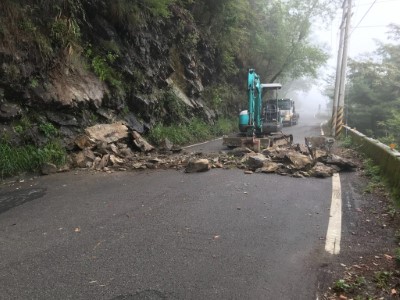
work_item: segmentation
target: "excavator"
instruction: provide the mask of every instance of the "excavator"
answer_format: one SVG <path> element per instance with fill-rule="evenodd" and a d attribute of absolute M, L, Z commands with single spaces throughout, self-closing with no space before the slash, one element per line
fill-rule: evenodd
<path fill-rule="evenodd" d="M 248 109 L 239 113 L 239 133 L 229 136 L 223 136 L 223 144 L 229 148 L 242 147 L 248 147 L 258 152 L 263 148 L 267 148 L 276 145 L 285 145 L 293 143 L 293 136 L 282 134 L 283 125 L 281 115 L 278 104 L 277 91 L 283 86 L 278 83 L 268 83 L 262 84 L 259 75 L 251 68 L 248 72 L 247 88 L 248 92 Z M 269 101 L 263 108 L 262 97 L 264 90 L 271 90 L 275 91 L 276 97 L 276 103 Z"/>

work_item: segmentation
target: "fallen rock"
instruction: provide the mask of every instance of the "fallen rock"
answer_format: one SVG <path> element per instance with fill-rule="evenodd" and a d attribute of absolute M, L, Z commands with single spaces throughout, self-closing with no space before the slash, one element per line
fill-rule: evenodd
<path fill-rule="evenodd" d="M 264 163 L 267 159 L 265 156 L 265 155 L 258 153 L 260 154 L 255 154 L 247 157 L 245 163 L 248 167 L 250 170 L 255 171 L 255 170 L 263 167 Z"/>
<path fill-rule="evenodd" d="M 109 158 L 109 159 L 112 164 L 112 165 L 116 166 L 114 165 L 120 165 L 124 163 L 124 160 L 112 154 L 111 154 Z"/>
<path fill-rule="evenodd" d="M 95 146 L 95 142 L 86 135 L 84 134 L 79 134 L 81 135 L 76 136 L 74 140 L 74 144 L 77 146 L 82 150 L 86 148 L 92 148 Z"/>
<path fill-rule="evenodd" d="M 110 154 L 107 154 L 103 156 L 98 166 L 96 167 L 99 169 L 104 169 L 108 166 L 110 159 Z"/>
<path fill-rule="evenodd" d="M 335 139 L 330 137 L 322 136 L 318 136 L 314 137 L 306 137 L 305 139 L 305 143 L 310 152 L 310 153 L 315 160 L 316 156 L 316 151 L 317 149 L 322 150 L 324 150 L 330 153 L 332 148 L 335 141 Z"/>
<path fill-rule="evenodd" d="M 311 154 L 310 153 L 308 149 L 305 145 L 301 144 L 297 144 L 294 148 L 294 150 L 295 150 L 301 153 L 302 154 L 307 155 Z"/>
<path fill-rule="evenodd" d="M 340 157 L 340 156 L 332 154 L 333 155 L 330 155 L 323 160 L 324 163 L 328 165 L 334 165 L 338 167 L 342 170 L 350 170 L 357 167 L 357 166 L 355 163 L 348 159 Z"/>
<path fill-rule="evenodd" d="M 273 173 L 277 171 L 280 167 L 281 165 L 278 163 L 270 161 L 265 161 L 263 164 L 262 169 L 261 167 L 260 172 L 265 173 Z"/>
<path fill-rule="evenodd" d="M 119 150 L 117 146 L 113 143 L 109 145 L 108 144 L 108 148 L 113 154 L 117 155 L 119 154 Z"/>
<path fill-rule="evenodd" d="M 187 165 L 185 171 L 187 173 L 204 172 L 210 170 L 210 164 L 208 159 L 197 159 L 195 160 L 190 160 Z"/>
<path fill-rule="evenodd" d="M 109 154 L 108 145 L 106 142 L 102 141 L 98 141 L 95 148 L 96 152 L 102 155 Z"/>
<path fill-rule="evenodd" d="M 256 153 L 250 149 L 246 147 L 239 147 L 237 148 L 233 149 L 227 153 L 230 154 L 236 157 L 242 157 L 247 154 L 250 153 Z"/>
<path fill-rule="evenodd" d="M 322 178 L 331 177 L 335 172 L 336 174 L 336 170 L 335 170 L 330 167 L 323 164 L 324 163 L 317 162 L 315 166 L 309 171 L 310 175 L 315 177 Z"/>
<path fill-rule="evenodd" d="M 155 164 L 159 164 L 163 163 L 163 160 L 160 159 L 156 157 L 154 158 L 152 158 L 147 161 L 150 163 Z"/>
<path fill-rule="evenodd" d="M 99 165 L 102 159 L 101 157 L 96 157 L 94 161 L 93 160 L 92 169 L 100 170 L 98 169 L 100 169 Z"/>
<path fill-rule="evenodd" d="M 169 139 L 166 138 L 164 139 L 160 142 L 160 150 L 167 151 L 171 151 L 174 145 L 173 144 Z"/>
<path fill-rule="evenodd" d="M 122 124 L 118 123 L 111 124 L 99 124 L 85 129 L 85 133 L 87 134 L 90 139 L 97 141 L 105 142 L 108 144 L 122 140 L 128 138 L 128 127 Z"/>
<path fill-rule="evenodd" d="M 43 175 L 47 175 L 56 173 L 57 172 L 57 168 L 55 164 L 49 163 L 44 163 L 41 168 L 41 172 Z"/>
<path fill-rule="evenodd" d="M 152 145 L 147 142 L 138 132 L 134 131 L 132 132 L 133 142 L 137 148 L 138 147 L 142 152 L 149 152 L 155 149 Z"/>
<path fill-rule="evenodd" d="M 124 148 L 119 150 L 120 156 L 127 158 L 129 158 L 133 156 L 134 155 L 133 151 L 130 148 L 126 147 L 128 148 Z"/>
<path fill-rule="evenodd" d="M 294 168 L 299 170 L 302 169 L 306 169 L 310 167 L 312 163 L 310 157 L 297 152 L 291 151 L 290 151 L 285 154 L 285 157 L 291 165 L 293 165 Z"/>
<path fill-rule="evenodd" d="M 313 158 L 316 160 L 321 162 L 322 161 L 328 157 L 328 152 L 324 150 L 318 149 L 317 148 L 314 152 L 314 154 Z"/>
<path fill-rule="evenodd" d="M 80 168 L 87 168 L 92 166 L 95 159 L 95 155 L 94 154 L 89 148 L 85 148 L 85 149 L 79 152 L 72 155 L 71 157 L 73 166 Z"/>

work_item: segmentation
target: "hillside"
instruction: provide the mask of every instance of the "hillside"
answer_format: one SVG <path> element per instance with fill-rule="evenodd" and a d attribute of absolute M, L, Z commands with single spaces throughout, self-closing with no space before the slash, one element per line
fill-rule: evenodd
<path fill-rule="evenodd" d="M 75 137 L 90 125 L 123 122 L 130 129 L 143 134 L 160 125 L 186 124 L 195 118 L 212 125 L 217 119 L 235 114 L 246 105 L 245 76 L 248 68 L 257 67 L 264 81 L 286 80 L 303 76 L 316 76 L 316 70 L 327 58 L 326 54 L 309 40 L 311 22 L 317 18 L 326 18 L 333 9 L 326 1 L 310 1 L 306 3 L 274 1 L 268 4 L 258 0 L 210 1 L 170 0 L 112 1 L 88 0 L 3 0 L 0 4 L 0 123 L 2 145 L 11 151 L 15 147 L 32 146 L 57 151 L 64 149 L 73 150 Z"/>

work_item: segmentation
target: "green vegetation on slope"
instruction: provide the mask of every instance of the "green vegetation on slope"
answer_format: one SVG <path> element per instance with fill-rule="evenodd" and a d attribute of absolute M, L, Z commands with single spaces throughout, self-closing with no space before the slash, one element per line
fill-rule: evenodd
<path fill-rule="evenodd" d="M 225 119 L 225 118 L 217 120 L 213 126 L 200 119 L 196 118 L 185 124 L 173 125 L 166 126 L 162 125 L 157 125 L 152 129 L 148 135 L 150 141 L 156 144 L 160 144 L 166 138 L 176 145 L 183 145 L 204 140 L 215 137 L 234 132 L 237 128 L 237 120 Z"/>
<path fill-rule="evenodd" d="M 374 53 L 363 59 L 350 61 L 349 66 L 350 67 L 348 89 L 348 96 L 346 100 L 348 104 L 348 124 L 371 137 L 377 138 L 387 144 L 394 143 L 400 146 L 400 89 L 399 85 L 400 77 L 400 26 L 396 25 L 391 25 L 391 32 L 392 43 L 381 44 L 378 50 Z"/>

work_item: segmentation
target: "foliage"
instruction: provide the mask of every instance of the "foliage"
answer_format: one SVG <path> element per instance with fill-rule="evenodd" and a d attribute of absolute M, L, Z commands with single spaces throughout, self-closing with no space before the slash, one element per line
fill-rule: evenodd
<path fill-rule="evenodd" d="M 51 142 L 40 148 L 30 145 L 14 147 L 3 139 L 0 143 L 0 177 L 3 178 L 9 176 L 15 175 L 22 172 L 29 171 L 38 171 L 44 163 L 49 162 L 58 165 L 64 164 L 66 160 L 66 156 L 65 149 L 57 142 Z"/>
<path fill-rule="evenodd" d="M 161 17 L 162 18 L 168 17 L 170 14 L 169 5 L 175 2 L 175 0 L 141 0 L 137 1 L 125 0 L 116 0 L 114 1 L 108 1 L 107 3 L 108 9 L 110 13 L 111 19 L 117 24 L 125 28 L 133 28 L 138 26 L 146 22 L 146 17 L 142 14 L 149 14 L 153 18 Z"/>
<path fill-rule="evenodd" d="M 383 142 L 389 144 L 400 144 L 400 115 L 399 111 L 400 107 L 400 87 L 398 83 L 400 80 L 400 33 L 399 26 L 392 25 L 390 34 L 393 42 L 384 44 L 380 43 L 377 51 L 357 61 L 351 60 L 349 64 L 350 68 L 347 100 L 349 109 L 348 120 L 349 125 L 358 129 L 371 137 L 378 138 Z"/>
<path fill-rule="evenodd" d="M 345 292 L 349 290 L 351 286 L 343 279 L 338 279 L 334 284 L 333 289 L 338 292 Z"/>
<path fill-rule="evenodd" d="M 246 69 L 252 67 L 257 67 L 258 72 L 265 81 L 274 81 L 278 78 L 286 77 L 297 78 L 303 76 L 316 76 L 316 71 L 328 58 L 327 54 L 319 47 L 312 44 L 309 39 L 311 24 L 316 21 L 330 20 L 340 1 L 315 0 L 301 1 L 296 0 L 282 1 L 242 0 L 201 0 L 196 2 L 190 7 L 196 21 L 208 34 L 210 40 L 216 45 L 221 74 L 228 79 L 241 71 L 243 76 Z"/>
<path fill-rule="evenodd" d="M 120 90 L 123 88 L 122 76 L 119 72 L 114 69 L 112 65 L 118 57 L 116 53 L 109 52 L 105 54 L 97 54 L 92 48 L 89 44 L 86 49 L 85 55 L 90 62 L 91 67 L 96 75 L 98 76 L 100 80 L 108 82 L 112 86 Z"/>
<path fill-rule="evenodd" d="M 369 193 L 371 193 L 376 189 L 382 188 L 384 186 L 384 182 L 382 177 L 381 176 L 381 170 L 379 166 L 375 164 L 374 164 L 373 160 L 368 158 L 363 161 L 364 169 L 364 174 L 370 179 L 368 184 L 364 191 L 364 192 Z"/>
<path fill-rule="evenodd" d="M 226 84 L 215 84 L 217 85 L 212 85 L 206 88 L 203 93 L 203 98 L 209 107 L 225 115 L 230 115 L 239 111 L 247 107 L 247 98 L 246 94 L 237 87 L 233 87 Z"/>
<path fill-rule="evenodd" d="M 209 124 L 198 118 L 194 118 L 186 124 L 178 125 L 171 125 L 167 126 L 161 125 L 157 125 L 152 129 L 148 135 L 150 141 L 155 144 L 159 144 L 166 138 L 176 145 L 184 145 L 190 143 L 204 140 L 210 138 L 214 136 L 219 136 L 233 132 L 237 126 L 236 122 L 228 119 L 220 119 L 214 124 Z"/>
<path fill-rule="evenodd" d="M 340 279 L 335 282 L 333 286 L 333 290 L 336 292 L 345 292 L 349 293 L 350 292 L 354 292 L 355 290 L 360 288 L 366 284 L 366 280 L 364 277 L 360 276 L 356 276 L 354 277 L 350 277 L 346 279 Z"/>
<path fill-rule="evenodd" d="M 376 284 L 377 287 L 382 289 L 387 287 L 388 285 L 388 283 L 393 274 L 392 272 L 386 271 L 377 271 L 379 272 L 375 272 L 374 277 Z"/>
<path fill-rule="evenodd" d="M 45 122 L 39 125 L 39 130 L 48 138 L 56 137 L 58 135 L 58 131 L 57 128 L 55 128 L 53 124 Z"/>
<path fill-rule="evenodd" d="M 395 260 L 397 265 L 400 265 L 400 248 L 396 248 L 395 251 Z"/>
<path fill-rule="evenodd" d="M 341 139 L 340 143 L 342 147 L 347 148 L 351 148 L 353 146 L 353 142 L 351 136 L 344 137 L 344 135 Z"/>

